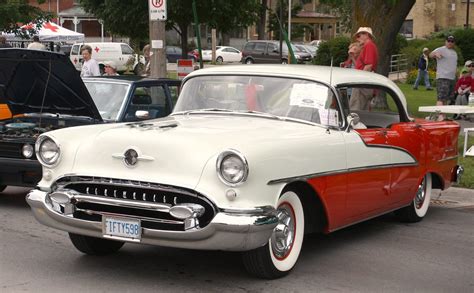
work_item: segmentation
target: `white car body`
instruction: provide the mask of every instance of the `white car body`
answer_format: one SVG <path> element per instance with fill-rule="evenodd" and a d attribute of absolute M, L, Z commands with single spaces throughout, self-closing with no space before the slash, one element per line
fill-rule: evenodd
<path fill-rule="evenodd" d="M 38 139 L 35 150 L 43 165 L 43 178 L 27 198 L 36 218 L 44 224 L 69 232 L 75 246 L 84 253 L 113 252 L 120 248 L 116 241 L 126 241 L 184 248 L 244 251 L 244 265 L 253 274 L 267 278 L 281 277 L 292 269 L 298 258 L 305 232 L 329 232 L 393 210 L 414 209 L 410 219 L 420 220 L 427 212 L 432 183 L 446 189 L 462 170 L 456 166 L 457 148 L 445 145 L 447 141 L 455 146 L 459 126 L 452 122 L 415 121 L 408 116 L 405 97 L 398 87 L 384 76 L 356 70 L 325 67 L 289 65 L 218 66 L 196 71 L 186 77 L 174 113 L 168 117 L 147 122 L 79 127 L 49 132 Z M 355 96 L 358 86 L 378 89 L 393 98 L 395 113 L 380 112 L 375 109 L 356 111 L 367 126 L 361 127 L 356 114 L 346 104 L 346 91 Z M 108 231 L 117 224 L 137 226 L 141 233 L 124 235 Z M 159 217 L 144 215 L 145 211 L 165 213 Z M 104 241 L 104 247 L 94 244 L 97 239 Z M 436 133 L 437 141 L 430 141 L 431 133 Z M 161 228 L 150 225 L 157 220 Z"/>
<path fill-rule="evenodd" d="M 242 56 L 241 52 L 237 49 L 232 47 L 224 46 L 217 46 L 216 49 L 216 62 L 220 63 L 225 62 L 240 62 L 242 57 Z M 203 61 L 212 61 L 212 50 L 203 50 L 202 53 L 203 57 Z"/>

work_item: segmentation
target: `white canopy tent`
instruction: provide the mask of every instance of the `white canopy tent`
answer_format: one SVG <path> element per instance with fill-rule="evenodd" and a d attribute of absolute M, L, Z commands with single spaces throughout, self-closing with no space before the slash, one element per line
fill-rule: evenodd
<path fill-rule="evenodd" d="M 39 37 L 40 41 L 45 42 L 80 42 L 84 40 L 84 34 L 72 31 L 51 22 L 45 22 L 40 29 L 37 34 Z M 1 33 L 6 37 L 7 41 L 25 41 L 19 37 L 18 37 L 13 34 L 7 34 Z M 32 24 L 28 24 L 20 27 L 25 30 L 33 28 L 35 26 Z"/>

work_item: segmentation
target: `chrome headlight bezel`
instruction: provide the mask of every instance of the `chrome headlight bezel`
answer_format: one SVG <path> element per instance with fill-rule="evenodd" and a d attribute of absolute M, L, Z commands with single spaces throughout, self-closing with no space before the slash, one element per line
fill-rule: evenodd
<path fill-rule="evenodd" d="M 238 151 L 233 149 L 229 149 L 220 153 L 217 159 L 216 164 L 216 169 L 218 177 L 222 182 L 228 186 L 233 187 L 238 186 L 242 184 L 247 180 L 249 172 L 249 168 L 247 159 Z M 242 174 L 239 180 L 235 181 L 229 180 L 228 176 L 224 174 L 225 171 L 223 167 L 223 163 L 232 157 L 237 158 L 242 165 Z"/>
<path fill-rule="evenodd" d="M 47 136 L 40 136 L 35 145 L 35 148 L 36 156 L 39 162 L 44 166 L 49 168 L 54 167 L 59 163 L 61 155 L 60 146 L 54 138 Z M 56 154 L 52 160 L 51 161 L 45 160 L 43 155 L 42 154 L 41 149 L 44 143 L 49 142 L 48 141 L 53 142 L 57 149 Z"/>
<path fill-rule="evenodd" d="M 31 159 L 35 153 L 35 147 L 31 144 L 27 143 L 23 145 L 21 151 L 22 156 L 26 159 Z"/>

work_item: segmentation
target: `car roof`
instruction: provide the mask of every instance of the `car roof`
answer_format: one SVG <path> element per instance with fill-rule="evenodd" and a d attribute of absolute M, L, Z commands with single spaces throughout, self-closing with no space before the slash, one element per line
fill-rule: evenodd
<path fill-rule="evenodd" d="M 89 77 L 82 79 L 85 81 L 101 81 L 99 82 L 110 81 L 128 83 L 134 83 L 138 84 L 145 83 L 156 82 L 160 83 L 179 84 L 180 80 L 165 78 L 154 78 L 132 75 L 120 75 L 118 76 L 105 76 Z"/>
<path fill-rule="evenodd" d="M 310 65 L 276 64 L 266 64 L 262 65 L 245 65 L 217 66 L 199 70 L 193 72 L 186 77 L 184 81 L 192 77 L 202 75 L 212 75 L 216 74 L 223 75 L 262 75 L 280 77 L 286 77 L 290 75 L 296 78 L 308 79 L 321 82 L 336 87 L 344 85 L 357 84 L 365 84 L 373 86 L 382 86 L 387 87 L 393 91 L 400 99 L 406 111 L 407 108 L 405 96 L 398 86 L 385 76 L 375 73 L 360 70 L 326 66 Z"/>

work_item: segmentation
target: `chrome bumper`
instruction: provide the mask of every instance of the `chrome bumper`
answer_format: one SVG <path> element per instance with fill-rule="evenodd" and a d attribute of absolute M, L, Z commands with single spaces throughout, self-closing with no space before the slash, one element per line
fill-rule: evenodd
<path fill-rule="evenodd" d="M 260 247 L 267 243 L 278 221 L 276 211 L 272 206 L 241 210 L 225 210 L 217 213 L 211 222 L 205 228 L 186 231 L 168 231 L 143 228 L 140 243 L 171 247 L 210 250 L 245 251 Z M 44 225 L 72 233 L 94 237 L 103 238 L 102 222 L 98 222 L 79 219 L 55 211 L 47 201 L 48 193 L 40 190 L 33 190 L 27 195 L 26 199 L 31 208 L 36 219 Z"/>

